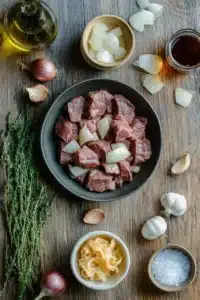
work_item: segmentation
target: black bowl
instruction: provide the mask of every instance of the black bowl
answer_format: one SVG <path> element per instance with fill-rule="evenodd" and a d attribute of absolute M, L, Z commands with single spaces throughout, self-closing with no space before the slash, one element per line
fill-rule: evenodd
<path fill-rule="evenodd" d="M 126 197 L 140 188 L 152 174 L 157 164 L 160 154 L 162 141 L 161 140 L 161 127 L 156 113 L 146 99 L 138 92 L 132 88 L 120 82 L 108 79 L 92 79 L 83 81 L 65 90 L 55 101 L 50 108 L 44 120 L 42 127 L 40 140 L 43 157 L 50 171 L 59 183 L 66 189 L 75 195 L 84 199 L 92 201 L 111 201 Z M 83 95 L 93 90 L 97 90 L 100 89 L 107 89 L 110 93 L 123 95 L 132 101 L 136 108 L 136 115 L 148 118 L 147 137 L 151 142 L 152 150 L 152 155 L 149 161 L 145 162 L 142 166 L 141 170 L 138 174 L 134 176 L 134 180 L 130 183 L 126 184 L 122 187 L 115 190 L 101 193 L 92 192 L 83 187 L 69 176 L 67 172 L 59 163 L 56 156 L 56 139 L 54 134 L 54 130 L 57 119 L 62 113 L 64 104 L 73 98 L 79 95 Z"/>

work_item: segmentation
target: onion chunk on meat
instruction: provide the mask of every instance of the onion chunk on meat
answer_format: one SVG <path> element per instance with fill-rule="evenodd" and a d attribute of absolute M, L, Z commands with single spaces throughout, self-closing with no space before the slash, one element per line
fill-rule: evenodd
<path fill-rule="evenodd" d="M 110 163 L 112 164 L 117 163 L 124 160 L 128 158 L 131 154 L 127 149 L 123 148 L 118 148 L 110 152 L 106 153 L 106 163 L 110 164 Z"/>
<path fill-rule="evenodd" d="M 112 151 L 113 150 L 114 150 L 118 148 L 123 148 L 127 149 L 127 146 L 123 143 L 113 143 L 115 144 L 111 144 Z"/>
<path fill-rule="evenodd" d="M 72 174 L 72 176 L 76 178 L 80 176 L 84 175 L 88 173 L 89 169 L 85 169 L 78 166 L 75 166 L 69 165 L 69 169 L 71 174 Z"/>
<path fill-rule="evenodd" d="M 112 121 L 112 116 L 108 115 L 106 116 L 98 122 L 97 127 L 99 134 L 102 140 L 103 139 L 104 139 L 110 128 L 110 125 Z"/>
<path fill-rule="evenodd" d="M 62 151 L 67 153 L 72 154 L 79 150 L 80 148 L 80 146 L 76 140 L 73 140 L 67 144 L 62 150 Z"/>
<path fill-rule="evenodd" d="M 96 140 L 96 139 L 95 135 L 92 134 L 86 126 L 85 126 L 80 130 L 79 135 L 79 142 L 81 146 L 87 142 Z"/>

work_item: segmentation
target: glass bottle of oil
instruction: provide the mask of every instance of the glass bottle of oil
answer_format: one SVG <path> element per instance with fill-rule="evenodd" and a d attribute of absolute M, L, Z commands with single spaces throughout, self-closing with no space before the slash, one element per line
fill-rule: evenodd
<path fill-rule="evenodd" d="M 57 34 L 58 28 L 57 20 L 54 13 L 50 7 L 43 1 L 35 0 L 21 0 L 10 7 L 6 13 L 4 19 L 3 29 L 0 29 L 1 39 L 1 43 L 0 50 L 9 52 L 5 54 L 10 55 L 9 50 L 11 52 L 29 52 L 33 50 L 41 49 L 50 45 L 54 40 Z"/>

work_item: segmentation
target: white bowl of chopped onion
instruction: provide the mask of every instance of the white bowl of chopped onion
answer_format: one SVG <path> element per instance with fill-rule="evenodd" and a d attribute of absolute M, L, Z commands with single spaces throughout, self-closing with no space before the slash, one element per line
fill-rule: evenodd
<path fill-rule="evenodd" d="M 105 231 L 95 231 L 87 234 L 78 240 L 73 249 L 71 255 L 70 262 L 73 274 L 80 283 L 88 288 L 95 290 L 107 290 L 112 288 L 116 286 L 127 276 L 130 266 L 130 255 L 127 247 L 123 241 L 119 237 L 112 233 Z"/>

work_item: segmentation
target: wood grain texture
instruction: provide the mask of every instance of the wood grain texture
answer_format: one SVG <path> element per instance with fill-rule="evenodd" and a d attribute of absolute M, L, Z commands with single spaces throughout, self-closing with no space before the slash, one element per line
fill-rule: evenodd
<path fill-rule="evenodd" d="M 200 158 L 200 117 L 199 85 L 200 69 L 184 76 L 165 70 L 162 75 L 166 83 L 165 88 L 158 94 L 151 96 L 143 89 L 141 82 L 143 74 L 133 69 L 132 62 L 142 53 L 162 53 L 166 42 L 178 29 L 189 27 L 200 29 L 200 0 L 162 0 L 156 1 L 165 5 L 164 14 L 152 27 L 147 27 L 144 33 L 136 33 L 136 49 L 132 58 L 124 67 L 108 72 L 98 72 L 89 67 L 82 59 L 79 48 L 79 44 L 82 31 L 89 20 L 98 15 L 107 13 L 119 15 L 127 20 L 132 12 L 139 11 L 135 0 L 49 0 L 48 2 L 53 8 L 59 19 L 59 34 L 53 45 L 46 51 L 45 55 L 54 61 L 59 71 L 56 79 L 47 84 L 51 92 L 47 101 L 43 104 L 36 107 L 30 107 L 31 114 L 38 118 L 42 117 L 50 105 L 62 91 L 71 85 L 87 78 L 106 77 L 122 81 L 143 93 L 158 113 L 162 125 L 163 137 L 163 147 L 159 165 L 151 178 L 142 189 L 132 196 L 118 202 L 98 204 L 75 200 L 64 191 L 60 189 L 54 181 L 48 181 L 49 187 L 57 193 L 52 212 L 44 231 L 41 252 L 43 271 L 53 268 L 57 268 L 64 272 L 69 282 L 69 292 L 60 299 L 77 300 L 126 300 L 198 300 L 200 292 L 200 275 L 198 270 L 196 280 L 193 285 L 183 292 L 175 294 L 164 294 L 154 289 L 147 278 L 147 263 L 152 253 L 162 245 L 162 239 L 150 242 L 142 240 L 140 233 L 142 224 L 150 217 L 159 213 L 160 208 L 159 199 L 163 193 L 174 191 L 185 195 L 188 201 L 188 210 L 184 217 L 176 218 L 171 218 L 169 226 L 169 238 L 171 243 L 177 243 L 191 250 L 199 268 L 200 252 L 200 188 L 199 184 L 200 178 L 199 162 Z M 125 240 L 130 251 L 132 264 L 129 275 L 123 283 L 113 290 L 99 293 L 87 289 L 78 284 L 71 274 L 69 266 L 69 256 L 73 245 L 79 237 L 88 232 L 96 229 L 107 230 L 117 234 Z M 30 57 L 8 58 L 0 63 L 0 130 L 4 128 L 6 115 L 9 110 L 16 116 L 21 102 L 26 100 L 23 94 L 24 87 L 31 86 L 34 82 L 25 74 L 19 71 L 18 62 L 23 61 L 29 61 L 35 57 L 41 57 L 45 53 L 38 53 Z M 192 162 L 190 170 L 181 176 L 176 178 L 168 176 L 168 169 L 172 161 L 186 151 L 190 151 Z M 81 223 L 81 216 L 84 211 L 98 206 L 105 211 L 106 215 L 105 221 L 98 226 L 90 227 Z M 188 110 L 174 105 L 174 91 L 177 86 L 193 89 L 197 92 Z M 0 252 L 1 266 L 3 266 L 3 250 L 5 243 L 5 229 L 1 218 L 0 223 Z M 10 300 L 15 299 L 13 286 L 10 286 L 1 299 Z M 2 9 L 12 2 L 11 0 L 0 0 Z M 3 175 L 0 184 L 0 189 L 3 182 Z"/>

